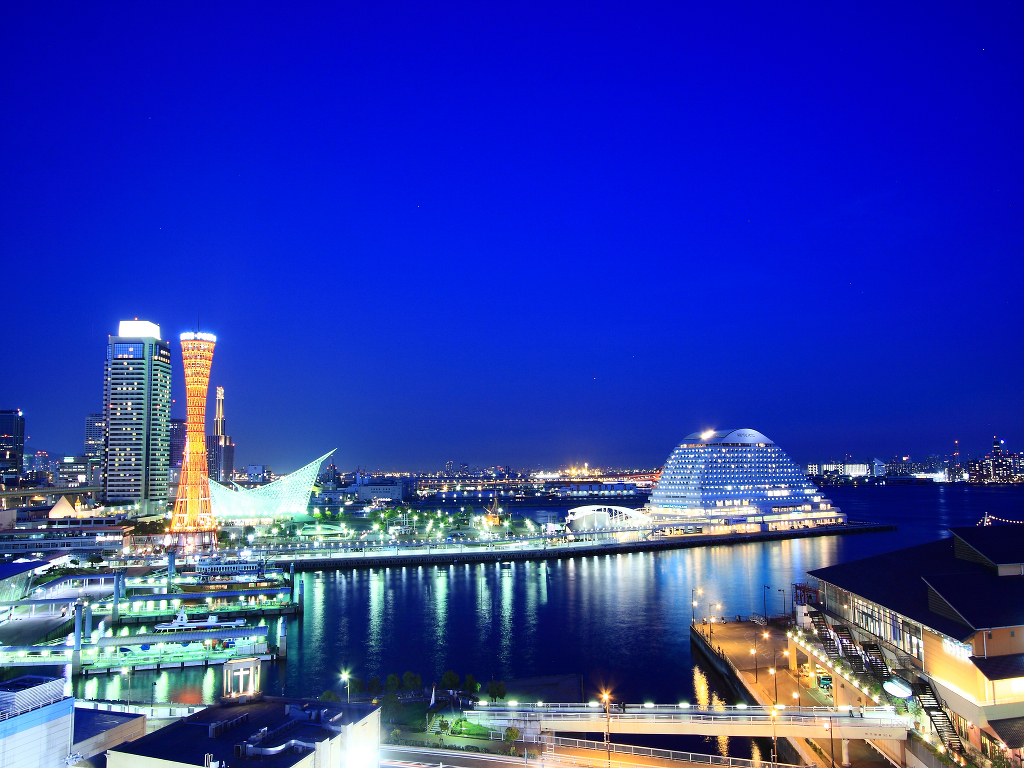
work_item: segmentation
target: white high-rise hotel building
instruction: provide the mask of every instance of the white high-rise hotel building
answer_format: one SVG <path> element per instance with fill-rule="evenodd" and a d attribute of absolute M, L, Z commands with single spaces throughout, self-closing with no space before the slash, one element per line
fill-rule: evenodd
<path fill-rule="evenodd" d="M 117 336 L 109 336 L 104 374 L 104 413 L 106 420 L 103 481 L 105 500 L 111 504 L 138 504 L 141 513 L 150 513 L 164 510 L 167 504 L 169 473 L 169 428 L 171 401 L 171 356 L 169 344 L 161 339 L 159 325 L 148 321 L 121 321 Z"/>
<path fill-rule="evenodd" d="M 779 530 L 845 522 L 847 517 L 805 477 L 803 472 L 782 449 L 760 432 L 750 429 L 732 429 L 690 434 L 670 455 L 645 511 L 660 522 L 688 521 L 707 523 L 722 529 L 738 531 Z"/>

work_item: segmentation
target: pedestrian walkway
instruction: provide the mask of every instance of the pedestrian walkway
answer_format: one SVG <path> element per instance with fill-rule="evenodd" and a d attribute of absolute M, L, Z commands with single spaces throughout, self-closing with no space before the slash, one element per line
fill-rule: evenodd
<path fill-rule="evenodd" d="M 832 695 L 817 686 L 816 680 L 805 674 L 799 662 L 804 659 L 791 660 L 789 656 L 789 642 L 784 629 L 748 622 L 734 622 L 694 625 L 693 629 L 724 655 L 736 670 L 741 682 L 760 704 L 788 707 L 825 707 L 837 711 Z M 860 738 L 849 742 L 847 746 L 849 763 L 856 768 L 890 768 L 890 762 Z M 811 738 L 818 750 L 818 761 L 824 754 L 827 764 L 843 765 L 843 747 L 838 729 L 822 727 L 820 735 Z M 853 711 L 859 711 L 859 706 L 869 707 L 878 706 L 864 693 L 859 691 Z"/>

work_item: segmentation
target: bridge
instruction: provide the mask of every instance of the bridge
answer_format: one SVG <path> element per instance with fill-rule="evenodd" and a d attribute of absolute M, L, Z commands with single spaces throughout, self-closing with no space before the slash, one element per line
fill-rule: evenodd
<path fill-rule="evenodd" d="M 37 496 L 45 497 L 50 496 L 75 496 L 102 492 L 102 486 L 89 486 L 67 487 L 46 486 L 20 489 L 0 490 L 0 499 L 17 498 L 29 498 Z"/>
<path fill-rule="evenodd" d="M 468 720 L 499 731 L 511 725 L 532 736 L 557 732 L 629 734 L 712 735 L 744 737 L 790 737 L 797 738 L 820 737 L 826 734 L 842 739 L 877 739 L 905 741 L 912 724 L 908 719 L 897 716 L 887 707 L 864 708 L 863 713 L 851 709 L 750 707 L 742 705 L 711 710 L 683 705 L 618 705 L 608 714 L 595 703 L 591 705 L 530 705 L 484 708 L 464 712 Z"/>

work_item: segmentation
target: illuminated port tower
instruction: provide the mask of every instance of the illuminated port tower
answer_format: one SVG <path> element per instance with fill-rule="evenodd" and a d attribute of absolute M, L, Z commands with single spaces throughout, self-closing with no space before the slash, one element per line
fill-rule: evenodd
<path fill-rule="evenodd" d="M 179 485 L 172 521 L 171 530 L 176 539 L 176 544 L 187 551 L 212 547 L 216 542 L 216 530 L 211 507 L 205 432 L 205 413 L 209 380 L 216 337 L 211 333 L 187 332 L 180 335 L 185 376 L 187 409 L 186 438 Z"/>

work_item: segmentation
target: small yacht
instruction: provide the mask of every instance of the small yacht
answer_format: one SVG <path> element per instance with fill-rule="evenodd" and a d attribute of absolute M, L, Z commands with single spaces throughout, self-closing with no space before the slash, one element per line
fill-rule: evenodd
<path fill-rule="evenodd" d="M 201 620 L 190 622 L 184 609 L 180 609 L 173 621 L 156 624 L 155 630 L 159 632 L 184 631 L 200 629 L 215 629 L 240 627 L 245 625 L 245 619 L 240 619 L 225 621 L 220 621 L 217 616 L 212 614 Z"/>

